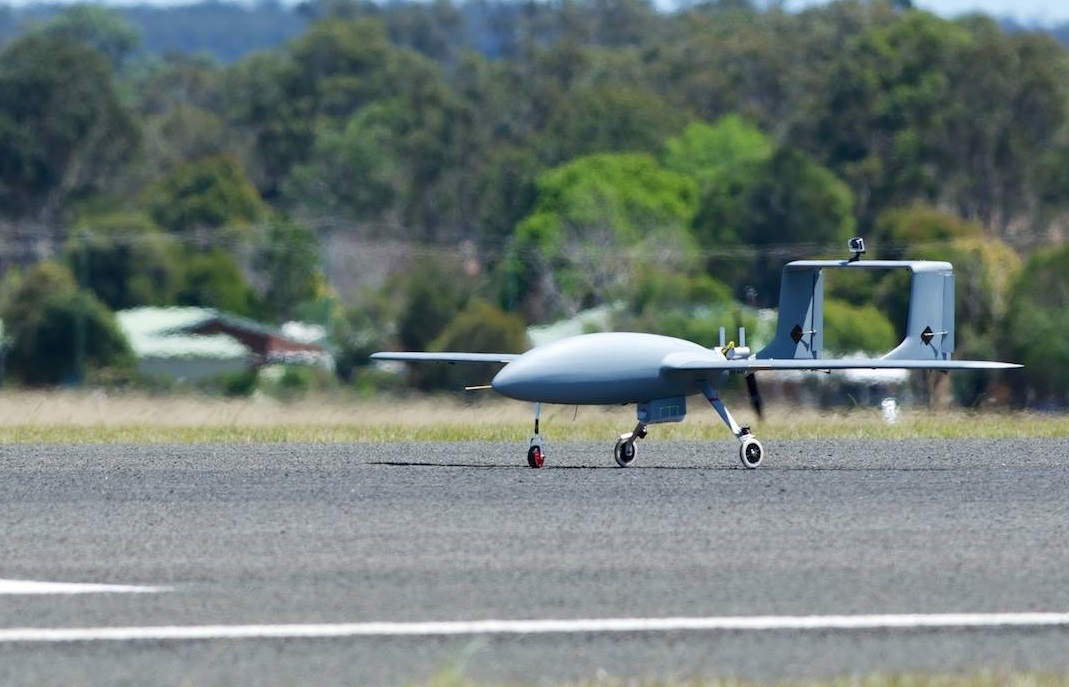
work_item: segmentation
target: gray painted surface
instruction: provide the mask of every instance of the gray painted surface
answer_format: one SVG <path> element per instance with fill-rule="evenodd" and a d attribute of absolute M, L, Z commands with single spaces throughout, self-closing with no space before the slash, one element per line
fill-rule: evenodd
<path fill-rule="evenodd" d="M 1036 611 L 1069 611 L 1069 441 L 769 441 L 767 465 L 756 472 L 737 468 L 733 442 L 644 442 L 635 468 L 613 467 L 610 436 L 602 443 L 552 443 L 546 469 L 523 468 L 525 442 L 432 444 L 112 446 L 5 446 L 0 493 L 5 522 L 0 578 L 174 586 L 170 594 L 2 598 L 0 625 L 49 627 L 148 624 L 259 623 L 702 615 Z M 258 640 L 44 646 L 0 646 L 0 684 L 396 685 L 425 680 L 459 662 L 470 678 L 537 685 L 545 680 L 729 675 L 770 680 L 890 671 L 1069 670 L 1069 632 L 1029 630 L 638 634 L 459 639 Z"/>

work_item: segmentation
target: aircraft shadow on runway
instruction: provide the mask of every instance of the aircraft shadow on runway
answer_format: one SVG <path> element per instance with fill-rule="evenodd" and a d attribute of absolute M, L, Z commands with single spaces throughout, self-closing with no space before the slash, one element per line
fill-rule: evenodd
<path fill-rule="evenodd" d="M 420 467 L 485 469 L 530 470 L 528 466 L 520 464 L 497 464 L 446 462 L 412 461 L 371 461 L 366 464 L 393 467 Z M 737 469 L 732 466 L 705 466 L 683 465 L 674 466 L 658 465 L 629 466 L 626 470 L 718 470 Z M 561 465 L 557 464 L 543 468 L 557 470 L 607 470 L 622 471 L 617 465 Z M 739 470 L 743 469 L 740 465 Z"/>
<path fill-rule="evenodd" d="M 782 466 L 766 468 L 784 472 L 946 472 L 972 468 L 938 467 L 929 465 L 912 467 L 906 466 L 891 466 L 883 467 L 836 465 L 828 466 Z M 421 461 L 369 461 L 368 465 L 395 467 L 462 468 L 493 470 L 531 470 L 528 466 L 520 464 L 499 464 Z M 630 465 L 625 471 L 640 470 L 701 471 L 745 471 L 745 467 L 729 465 L 647 465 Z M 622 471 L 620 467 L 613 465 L 558 465 L 548 465 L 543 469 L 562 470 L 599 470 Z"/>

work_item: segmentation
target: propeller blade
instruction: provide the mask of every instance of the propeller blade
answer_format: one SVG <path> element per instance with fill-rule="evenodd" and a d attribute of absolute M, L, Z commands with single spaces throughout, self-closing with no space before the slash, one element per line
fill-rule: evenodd
<path fill-rule="evenodd" d="M 754 373 L 745 374 L 746 383 L 750 398 L 752 408 L 759 419 L 763 419 L 763 404 Z"/>

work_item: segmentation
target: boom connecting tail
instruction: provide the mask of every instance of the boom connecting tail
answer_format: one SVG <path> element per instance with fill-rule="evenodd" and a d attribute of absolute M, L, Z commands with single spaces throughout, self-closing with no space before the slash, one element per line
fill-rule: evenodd
<path fill-rule="evenodd" d="M 939 261 L 901 260 L 840 260 L 816 261 L 807 260 L 788 263 L 783 269 L 776 334 L 772 342 L 754 356 L 759 359 L 820 360 L 824 349 L 823 297 L 825 269 L 857 270 L 908 270 L 911 277 L 909 309 L 905 336 L 899 344 L 880 358 L 886 360 L 934 362 L 951 360 L 955 344 L 954 275 L 951 263 Z"/>

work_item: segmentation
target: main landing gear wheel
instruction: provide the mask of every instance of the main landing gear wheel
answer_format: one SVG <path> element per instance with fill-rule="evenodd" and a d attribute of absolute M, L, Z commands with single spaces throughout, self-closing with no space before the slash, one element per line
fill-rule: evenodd
<path fill-rule="evenodd" d="M 633 439 L 629 439 L 622 438 L 618 440 L 614 449 L 614 458 L 619 467 L 625 468 L 631 465 L 634 461 L 637 455 L 637 448 Z"/>
<path fill-rule="evenodd" d="M 763 448 L 760 442 L 755 438 L 751 436 L 742 440 L 739 453 L 742 464 L 748 469 L 752 469 L 756 468 L 761 464 L 763 457 Z"/>
<path fill-rule="evenodd" d="M 529 448 L 527 455 L 527 460 L 529 467 L 537 469 L 538 468 L 542 468 L 544 464 L 545 456 L 541 446 L 535 445 Z"/>

